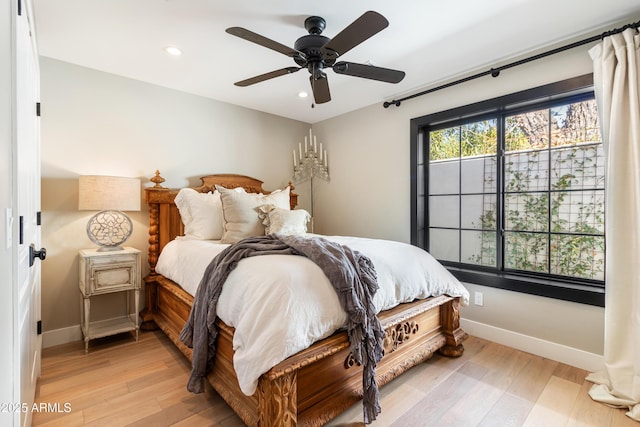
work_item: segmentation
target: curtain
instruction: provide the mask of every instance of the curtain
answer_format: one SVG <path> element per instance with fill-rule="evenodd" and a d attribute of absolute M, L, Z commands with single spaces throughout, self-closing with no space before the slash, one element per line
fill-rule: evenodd
<path fill-rule="evenodd" d="M 627 416 L 640 422 L 640 88 L 640 36 L 635 28 L 629 28 L 620 33 L 609 36 L 589 51 L 594 64 L 594 82 L 605 154 L 605 232 L 606 240 L 604 370 L 589 375 L 586 379 L 594 383 L 589 393 L 593 399 L 616 407 L 628 408 Z"/>

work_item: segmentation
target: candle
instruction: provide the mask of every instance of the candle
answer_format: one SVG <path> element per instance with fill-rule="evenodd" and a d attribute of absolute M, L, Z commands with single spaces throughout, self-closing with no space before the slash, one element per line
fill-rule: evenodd
<path fill-rule="evenodd" d="M 305 135 L 305 156 L 307 153 L 307 138 Z"/>
<path fill-rule="evenodd" d="M 320 143 L 320 161 L 322 161 L 323 157 L 323 145 L 324 144 Z"/>
<path fill-rule="evenodd" d="M 326 149 L 324 152 L 324 163 L 325 167 L 328 167 L 327 154 Z"/>
<path fill-rule="evenodd" d="M 296 158 L 296 153 L 294 148 L 293 153 L 293 159 L 294 169 L 297 165 Z"/>
<path fill-rule="evenodd" d="M 302 150 L 301 146 L 302 148 L 300 141 L 299 143 L 299 152 L 300 160 L 302 160 Z"/>
<path fill-rule="evenodd" d="M 317 152 L 317 143 L 316 136 L 312 137 L 314 138 L 314 152 L 318 153 Z"/>

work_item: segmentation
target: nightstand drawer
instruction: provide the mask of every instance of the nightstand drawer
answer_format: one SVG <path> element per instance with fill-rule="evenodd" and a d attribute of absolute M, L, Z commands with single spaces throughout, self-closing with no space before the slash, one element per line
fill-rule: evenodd
<path fill-rule="evenodd" d="M 91 294 L 98 294 L 102 292 L 112 292 L 117 290 L 132 289 L 135 287 L 135 278 L 137 274 L 136 265 L 131 265 L 131 263 L 124 263 L 117 265 L 112 264 L 103 269 L 99 266 L 94 266 L 91 272 Z"/>
<path fill-rule="evenodd" d="M 115 266 L 119 264 L 128 264 L 135 263 L 138 257 L 138 253 L 120 253 L 106 252 L 106 256 L 104 253 L 97 252 L 88 256 L 87 257 L 88 261 L 95 267 L 100 267 L 104 266 L 106 267 Z"/>

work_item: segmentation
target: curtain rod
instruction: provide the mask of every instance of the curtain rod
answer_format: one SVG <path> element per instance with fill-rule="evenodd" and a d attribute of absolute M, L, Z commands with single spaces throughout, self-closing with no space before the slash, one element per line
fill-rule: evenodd
<path fill-rule="evenodd" d="M 584 45 L 603 39 L 614 34 L 620 33 L 629 28 L 634 28 L 638 29 L 640 26 L 640 21 L 624 25 L 623 27 L 604 32 L 600 35 L 595 36 L 560 47 L 520 60 L 498 67 L 494 68 L 451 82 L 439 86 L 392 101 L 385 101 L 383 104 L 384 108 L 388 108 L 391 105 L 400 106 L 402 101 L 408 100 L 463 83 L 488 75 L 494 77 L 498 77 L 501 71 L 558 53 Z"/>

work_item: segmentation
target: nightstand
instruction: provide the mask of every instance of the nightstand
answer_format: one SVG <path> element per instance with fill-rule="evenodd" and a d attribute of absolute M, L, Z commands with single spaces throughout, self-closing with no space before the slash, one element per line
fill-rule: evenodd
<path fill-rule="evenodd" d="M 85 353 L 88 353 L 89 340 L 129 331 L 134 331 L 137 342 L 139 331 L 139 301 L 141 285 L 140 273 L 141 269 L 141 251 L 130 247 L 126 247 L 119 251 L 107 251 L 101 252 L 96 249 L 85 249 L 79 251 L 79 286 L 81 294 L 81 324 L 85 345 Z M 126 315 L 118 318 L 102 321 L 90 322 L 91 297 L 115 292 L 126 292 Z M 133 292 L 134 306 L 134 312 L 131 314 L 130 299 L 130 292 Z"/>

